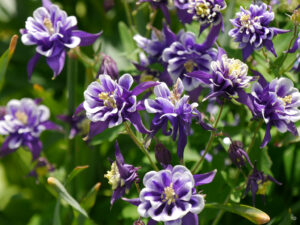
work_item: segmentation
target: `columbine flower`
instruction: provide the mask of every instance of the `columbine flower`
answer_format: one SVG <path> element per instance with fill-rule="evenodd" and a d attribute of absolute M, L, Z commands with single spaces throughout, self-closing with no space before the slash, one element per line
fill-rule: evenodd
<path fill-rule="evenodd" d="M 54 73 L 54 78 L 61 73 L 64 66 L 66 51 L 68 49 L 74 48 L 78 46 L 85 46 L 93 44 L 100 35 L 102 33 L 94 34 L 90 34 L 83 31 L 77 30 L 77 19 L 73 16 L 67 16 L 66 12 L 62 10 L 56 5 L 52 4 L 49 0 L 43 0 L 43 6 L 35 10 L 32 17 L 27 18 L 25 29 L 21 29 L 22 39 L 23 44 L 28 45 L 36 45 L 36 53 L 33 58 L 29 62 L 27 68 L 29 79 L 31 76 L 35 66 L 41 57 L 44 56 L 47 58 L 47 63 Z"/>
<path fill-rule="evenodd" d="M 262 171 L 258 171 L 256 167 L 256 161 L 255 161 L 253 170 L 252 174 L 248 177 L 248 182 L 245 190 L 245 194 L 243 195 L 247 195 L 251 190 L 252 194 L 252 199 L 254 207 L 255 205 L 256 194 L 260 194 L 263 198 L 265 195 L 267 186 L 270 184 L 270 180 L 271 181 L 279 185 L 281 185 L 281 183 L 276 180 L 276 179 L 269 175 L 265 175 Z"/>
<path fill-rule="evenodd" d="M 210 65 L 212 72 L 208 73 L 201 71 L 195 71 L 186 75 L 196 79 L 202 83 L 210 86 L 212 92 L 204 100 L 209 98 L 218 97 L 230 98 L 239 96 L 239 101 L 247 105 L 248 105 L 248 99 L 246 94 L 244 91 L 245 88 L 249 87 L 250 81 L 254 81 L 254 77 L 248 76 L 248 66 L 244 63 L 237 59 L 228 58 L 225 52 L 222 48 L 219 48 L 218 54 L 217 61 L 212 61 Z"/>
<path fill-rule="evenodd" d="M 248 11 L 241 6 L 241 12 L 238 12 L 235 19 L 230 20 L 235 27 L 235 28 L 229 31 L 229 35 L 234 38 L 235 38 L 235 42 L 240 42 L 239 47 L 242 48 L 243 54 L 243 59 L 245 60 L 251 55 L 254 50 L 258 50 L 265 46 L 267 50 L 271 52 L 277 57 L 272 40 L 275 35 L 283 33 L 290 32 L 288 30 L 284 30 L 273 27 L 269 27 L 269 23 L 274 20 L 274 14 L 271 9 L 272 8 L 263 3 L 259 5 L 251 4 Z"/>
<path fill-rule="evenodd" d="M 206 41 L 201 45 L 196 43 L 196 39 L 194 34 L 190 32 L 185 32 L 181 31 L 178 35 L 178 41 L 174 42 L 171 46 L 165 49 L 163 53 L 162 58 L 166 65 L 168 73 L 169 73 L 174 83 L 175 83 L 178 78 L 180 78 L 184 84 L 185 90 L 190 91 L 198 87 L 200 82 L 190 77 L 185 76 L 185 74 L 190 73 L 194 71 L 200 70 L 206 72 L 210 71 L 209 65 L 211 60 L 215 59 L 216 55 L 215 49 L 211 48 L 214 43 L 216 39 L 213 37 L 208 37 Z"/>
<path fill-rule="evenodd" d="M 141 216 L 146 218 L 150 217 L 148 224 L 155 224 L 159 222 L 164 222 L 165 225 L 181 224 L 184 225 L 198 225 L 198 214 L 203 210 L 205 203 L 203 195 L 197 193 L 195 187 L 212 182 L 216 173 L 216 170 L 205 174 L 198 174 L 193 176 L 189 170 L 185 167 L 177 164 L 173 169 L 170 165 L 167 169 L 157 172 L 153 171 L 149 172 L 144 176 L 143 181 L 144 187 L 140 193 L 139 199 L 123 199 L 138 206 L 138 212 Z"/>
<path fill-rule="evenodd" d="M 99 75 L 99 81 L 95 81 L 90 84 L 84 94 L 85 101 L 77 108 L 75 115 L 84 110 L 86 111 L 86 117 L 91 121 L 89 133 L 87 138 L 91 138 L 109 128 L 120 125 L 123 121 L 127 120 L 131 122 L 140 133 L 150 133 L 144 126 L 138 111 L 139 109 L 137 100 L 137 96 L 147 89 L 158 84 L 158 82 L 154 82 L 152 81 L 141 83 L 131 91 L 130 88 L 133 84 L 133 80 L 132 76 L 128 74 L 124 74 L 119 80 L 118 82 L 113 80 L 110 75 Z"/>
<path fill-rule="evenodd" d="M 119 73 L 118 68 L 116 63 L 112 58 L 107 55 L 103 54 L 103 59 L 101 65 L 99 69 L 98 74 L 108 74 L 114 79 L 118 79 L 119 77 Z"/>
<path fill-rule="evenodd" d="M 145 2 L 149 2 L 152 6 L 155 9 L 160 8 L 162 11 L 166 19 L 169 24 L 171 23 L 170 17 L 168 9 L 168 0 L 138 0 L 138 4 L 141 3 Z"/>
<path fill-rule="evenodd" d="M 129 192 L 130 188 L 134 181 L 138 180 L 138 176 L 137 171 L 139 169 L 134 167 L 134 166 L 127 164 L 125 164 L 123 156 L 121 153 L 118 143 L 116 141 L 115 146 L 115 154 L 116 160 L 111 163 L 111 170 L 107 172 L 108 173 L 103 176 L 108 179 L 108 183 L 112 186 L 113 194 L 111 200 L 111 205 L 117 200 L 123 196 L 124 194 Z"/>
<path fill-rule="evenodd" d="M 145 107 L 148 113 L 156 113 L 152 121 L 151 126 L 152 133 L 153 137 L 161 128 L 164 135 L 172 135 L 174 142 L 178 135 L 178 148 L 177 152 L 180 159 L 184 158 L 183 157 L 183 153 L 187 142 L 187 137 L 190 133 L 190 127 L 192 118 L 198 118 L 200 123 L 204 128 L 208 129 L 208 126 L 203 122 L 200 114 L 196 108 L 199 105 L 196 103 L 188 104 L 189 96 L 185 95 L 182 98 L 181 96 L 183 92 L 183 86 L 182 82 L 179 78 L 171 92 L 168 87 L 164 82 L 154 88 L 154 92 L 156 96 L 155 100 L 149 99 L 145 99 Z M 171 124 L 174 130 L 168 130 L 168 120 Z"/>
<path fill-rule="evenodd" d="M 243 148 L 243 143 L 239 141 L 232 141 L 232 143 L 231 143 L 228 151 L 229 155 L 230 158 L 233 163 L 239 168 L 245 166 L 245 159 L 246 159 L 251 167 L 253 167 L 253 166 L 247 153 L 246 152 Z"/>
<path fill-rule="evenodd" d="M 8 154 L 13 152 L 22 146 L 27 146 L 31 152 L 34 160 L 38 158 L 42 149 L 42 144 L 39 138 L 40 134 L 45 130 L 58 130 L 61 128 L 49 121 L 50 113 L 49 109 L 43 105 L 39 105 L 33 100 L 28 98 L 24 98 L 20 100 L 13 100 L 9 101 L 6 107 L 6 113 L 3 120 L 0 120 L 0 134 L 8 136 L 2 145 L 0 152 L 0 156 L 4 156 Z"/>
<path fill-rule="evenodd" d="M 280 132 L 284 132 L 289 131 L 295 135 L 298 135 L 297 129 L 293 123 L 300 119 L 300 111 L 298 108 L 300 105 L 300 94 L 298 89 L 294 87 L 293 82 L 287 78 L 277 78 L 272 81 L 268 84 L 262 77 L 259 82 L 253 84 L 251 94 L 253 99 L 254 107 L 254 118 L 263 118 L 266 124 L 267 123 L 265 136 L 261 147 L 265 147 L 271 139 L 270 130 L 272 126 L 276 126 Z"/>

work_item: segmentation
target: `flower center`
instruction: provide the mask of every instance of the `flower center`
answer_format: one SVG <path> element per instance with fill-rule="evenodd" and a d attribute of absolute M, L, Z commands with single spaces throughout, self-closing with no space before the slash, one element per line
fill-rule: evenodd
<path fill-rule="evenodd" d="M 16 118 L 21 122 L 24 124 L 27 124 L 28 120 L 28 115 L 27 117 L 26 113 L 19 111 L 18 110 L 15 114 Z"/>
<path fill-rule="evenodd" d="M 194 68 L 198 66 L 197 65 L 193 60 L 188 60 L 188 61 L 184 63 L 184 66 L 187 72 L 189 73 L 193 72 Z"/>
<path fill-rule="evenodd" d="M 170 94 L 169 98 L 174 105 L 180 100 L 181 94 L 178 87 L 179 83 L 179 80 L 177 80 L 177 81 L 173 88 L 173 91 L 170 92 Z"/>
<path fill-rule="evenodd" d="M 52 23 L 50 19 L 48 18 L 44 18 L 44 19 L 43 23 L 49 33 L 49 34 L 53 34 L 54 32 L 53 24 Z"/>
<path fill-rule="evenodd" d="M 203 2 L 205 3 L 201 2 L 196 3 L 195 8 L 196 14 L 199 16 L 204 17 L 210 15 L 210 3 L 209 3 L 205 1 Z"/>
<path fill-rule="evenodd" d="M 104 177 L 108 179 L 108 183 L 112 186 L 112 190 L 114 190 L 120 185 L 118 184 L 122 184 L 119 186 L 123 186 L 124 185 L 124 181 L 125 180 L 121 179 L 118 167 L 117 166 L 116 162 L 113 162 L 111 166 L 111 170 L 107 172 L 104 176 Z"/>
<path fill-rule="evenodd" d="M 164 193 L 161 196 L 161 197 L 163 200 L 163 202 L 166 202 L 167 200 L 168 205 L 171 205 L 169 204 L 174 203 L 177 196 L 173 188 L 173 183 L 171 183 L 169 187 L 165 187 L 164 189 Z"/>
<path fill-rule="evenodd" d="M 100 100 L 102 100 L 104 105 L 107 107 L 109 107 L 116 108 L 117 106 L 116 107 L 116 102 L 114 98 L 113 93 L 105 92 L 101 92 L 98 96 Z"/>
<path fill-rule="evenodd" d="M 284 102 L 284 106 L 286 106 L 287 102 L 289 104 L 291 104 L 292 100 L 292 96 L 290 95 L 286 96 L 284 98 L 278 97 L 278 99 L 282 100 Z"/>

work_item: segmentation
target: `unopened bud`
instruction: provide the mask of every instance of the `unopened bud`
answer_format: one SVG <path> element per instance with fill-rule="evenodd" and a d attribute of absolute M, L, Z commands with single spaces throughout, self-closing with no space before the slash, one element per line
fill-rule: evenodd
<path fill-rule="evenodd" d="M 300 25 L 300 9 L 296 9 L 296 11 L 295 9 L 291 17 L 292 22 L 296 25 Z"/>
<path fill-rule="evenodd" d="M 142 220 L 138 219 L 140 220 L 136 220 L 133 224 L 134 225 L 145 225 L 145 224 Z"/>
<path fill-rule="evenodd" d="M 119 78 L 119 73 L 116 62 L 110 57 L 106 55 L 104 55 L 100 68 L 98 72 L 98 74 L 106 74 L 112 77 L 112 79 L 116 79 L 115 80 Z"/>
<path fill-rule="evenodd" d="M 155 156 L 157 161 L 163 165 L 167 165 L 171 164 L 171 160 L 172 160 L 170 151 L 163 145 L 164 144 L 159 143 L 155 146 Z"/>
<path fill-rule="evenodd" d="M 245 166 L 245 159 L 246 159 L 251 167 L 253 167 L 253 166 L 246 151 L 244 151 L 243 147 L 243 143 L 239 141 L 233 141 L 230 146 L 228 151 L 229 155 L 230 158 L 233 163 L 239 168 Z"/>

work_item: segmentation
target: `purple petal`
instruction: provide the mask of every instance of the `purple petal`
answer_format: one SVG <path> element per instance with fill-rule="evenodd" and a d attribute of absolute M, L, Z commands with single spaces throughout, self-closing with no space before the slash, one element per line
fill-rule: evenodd
<path fill-rule="evenodd" d="M 210 78 L 212 77 L 211 75 L 205 72 L 201 71 L 193 71 L 193 72 L 186 74 L 186 76 L 195 78 L 201 81 L 202 83 L 206 84 L 210 84 L 211 82 L 210 83 Z"/>
<path fill-rule="evenodd" d="M 38 53 L 35 53 L 35 54 L 30 60 L 28 63 L 27 67 L 28 79 L 30 80 L 34 69 L 37 63 L 41 57 L 42 56 Z"/>
<path fill-rule="evenodd" d="M 265 42 L 265 46 L 268 51 L 272 52 L 275 57 L 277 57 L 277 55 L 274 48 L 273 43 L 271 40 L 266 40 Z"/>
<path fill-rule="evenodd" d="M 121 199 L 133 205 L 138 206 L 140 203 L 141 205 L 141 202 L 139 198 L 130 199 L 126 198 L 123 198 Z"/>
<path fill-rule="evenodd" d="M 151 132 L 147 129 L 146 129 L 142 122 L 141 118 L 138 112 L 137 111 L 133 113 L 131 113 L 128 115 L 127 115 L 125 119 L 131 122 L 136 129 L 140 132 L 145 134 L 149 134 Z"/>
<path fill-rule="evenodd" d="M 61 131 L 63 130 L 62 127 L 50 121 L 47 121 L 43 123 L 40 125 L 46 126 L 44 127 L 48 130 L 52 130 Z"/>
<path fill-rule="evenodd" d="M 252 46 L 249 44 L 244 48 L 242 50 L 243 59 L 245 62 L 250 55 L 251 55 L 254 50 Z"/>
<path fill-rule="evenodd" d="M 34 161 L 35 160 L 40 156 L 40 153 L 42 149 L 42 144 L 40 140 L 38 139 L 34 139 L 34 140 L 26 142 L 25 144 L 30 150 L 32 154 L 33 158 L 32 160 Z"/>
<path fill-rule="evenodd" d="M 152 219 L 149 219 L 148 223 L 146 224 L 149 225 L 156 225 L 158 222 Z"/>
<path fill-rule="evenodd" d="M 62 51 L 61 54 L 58 55 L 53 57 L 48 57 L 47 59 L 47 63 L 52 70 L 53 70 L 54 74 L 54 78 L 61 73 L 61 72 L 63 68 L 65 63 L 65 59 L 66 53 L 65 51 Z"/>
<path fill-rule="evenodd" d="M 260 148 L 264 148 L 269 142 L 271 138 L 270 129 L 271 129 L 271 125 L 269 122 L 266 127 L 266 129 L 265 136 L 261 145 Z"/>
<path fill-rule="evenodd" d="M 42 0 L 42 3 L 43 7 L 48 8 L 46 9 L 51 9 L 49 8 L 53 5 L 52 4 L 50 0 Z"/>
<path fill-rule="evenodd" d="M 73 117 L 77 115 L 83 111 L 85 110 L 83 106 L 83 103 L 81 103 L 76 109 L 73 115 Z"/>
<path fill-rule="evenodd" d="M 238 97 L 237 101 L 247 106 L 251 111 L 252 112 L 254 112 L 254 107 L 253 102 L 250 96 L 242 89 L 238 89 L 237 91 L 239 98 Z"/>
<path fill-rule="evenodd" d="M 99 38 L 102 33 L 102 31 L 98 33 L 94 34 L 88 33 L 80 30 L 76 30 L 72 32 L 73 36 L 76 36 L 80 38 L 81 40 L 80 44 L 78 45 L 81 46 L 87 46 L 91 45 Z"/>
<path fill-rule="evenodd" d="M 198 216 L 197 214 L 189 213 L 187 215 L 182 218 L 182 225 L 198 225 Z"/>
<path fill-rule="evenodd" d="M 218 37 L 218 35 L 222 26 L 223 23 L 221 21 L 220 23 L 212 27 L 206 39 L 202 44 L 197 47 L 197 50 L 200 51 L 204 51 L 212 47 L 215 43 Z"/>
<path fill-rule="evenodd" d="M 166 19 L 168 24 L 171 24 L 171 19 L 170 18 L 169 11 L 166 5 L 161 5 L 160 8 L 162 11 Z"/>
<path fill-rule="evenodd" d="M 121 85 L 124 89 L 129 90 L 131 86 L 133 83 L 133 79 L 131 75 L 129 74 L 125 74 L 121 76 L 119 80 L 120 87 Z"/>
<path fill-rule="evenodd" d="M 13 149 L 9 148 L 9 144 L 10 142 L 13 138 L 13 136 L 8 136 L 3 143 L 0 150 L 0 157 L 2 157 L 13 152 L 17 150 L 17 148 Z"/>
<path fill-rule="evenodd" d="M 149 82 L 145 82 L 141 83 L 135 87 L 132 91 L 132 95 L 136 95 L 136 96 L 143 92 L 147 89 L 155 86 L 159 84 L 159 82 L 151 81 L 147 81 Z"/>
<path fill-rule="evenodd" d="M 99 134 L 104 131 L 104 130 L 108 128 L 108 125 L 109 121 L 100 121 L 98 122 L 92 122 L 90 123 L 90 127 L 88 137 L 87 135 L 88 140 L 91 139 L 98 134 Z"/>
<path fill-rule="evenodd" d="M 212 171 L 207 173 L 201 174 L 197 174 L 193 176 L 195 181 L 195 186 L 199 186 L 205 184 L 211 183 L 213 180 L 217 171 L 216 169 Z"/>
<path fill-rule="evenodd" d="M 124 164 L 124 159 L 122 154 L 120 150 L 118 142 L 116 140 L 115 145 L 115 155 L 116 159 L 119 163 Z"/>
<path fill-rule="evenodd" d="M 187 143 L 187 136 L 183 125 L 181 123 L 179 126 L 179 135 L 177 147 L 177 154 L 179 158 L 179 159 L 183 159 L 184 149 Z"/>

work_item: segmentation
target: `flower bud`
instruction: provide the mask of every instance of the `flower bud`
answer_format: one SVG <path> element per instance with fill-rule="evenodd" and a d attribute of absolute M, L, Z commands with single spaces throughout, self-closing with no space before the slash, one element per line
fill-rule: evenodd
<path fill-rule="evenodd" d="M 143 221 L 139 219 L 137 220 L 132 224 L 135 225 L 145 225 Z"/>
<path fill-rule="evenodd" d="M 243 150 L 243 143 L 239 141 L 233 141 L 230 146 L 228 152 L 229 152 L 229 156 L 233 163 L 239 168 L 245 166 L 245 159 L 247 160 L 251 167 L 253 167 L 253 166 L 249 158 L 247 153 Z"/>
<path fill-rule="evenodd" d="M 296 11 L 295 9 L 291 17 L 292 22 L 296 25 L 300 25 L 300 9 L 296 9 Z"/>
<path fill-rule="evenodd" d="M 98 74 L 106 74 L 112 77 L 112 79 L 116 79 L 115 80 L 119 78 L 119 73 L 116 62 L 110 57 L 106 55 L 104 55 L 100 68 L 98 72 Z"/>
<path fill-rule="evenodd" d="M 171 160 L 172 160 L 170 151 L 163 145 L 163 144 L 159 143 L 155 146 L 155 156 L 157 161 L 161 164 L 166 166 L 167 165 L 171 164 Z"/>

